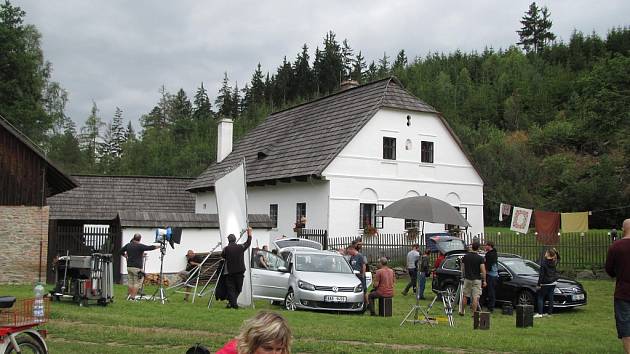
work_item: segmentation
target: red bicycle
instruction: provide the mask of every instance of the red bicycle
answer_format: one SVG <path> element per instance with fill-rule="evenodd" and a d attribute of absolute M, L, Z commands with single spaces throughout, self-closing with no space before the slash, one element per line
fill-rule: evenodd
<path fill-rule="evenodd" d="M 0 299 L 0 354 L 21 353 L 48 354 L 48 350 L 45 340 L 46 334 L 46 330 L 36 328 L 45 323 L 49 312 L 49 299 L 44 298 L 39 305 L 43 306 L 42 311 L 35 317 L 34 310 L 35 299 L 30 299 L 16 300 L 16 298 L 11 296 L 2 296 Z"/>

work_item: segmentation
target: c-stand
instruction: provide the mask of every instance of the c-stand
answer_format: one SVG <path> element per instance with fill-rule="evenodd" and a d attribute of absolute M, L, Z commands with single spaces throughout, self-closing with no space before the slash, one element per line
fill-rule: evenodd
<path fill-rule="evenodd" d="M 166 253 L 166 240 L 162 240 L 160 243 L 160 250 L 161 254 L 160 259 L 160 269 L 158 281 L 159 284 L 158 287 L 154 293 L 151 298 L 152 300 L 156 300 L 156 294 L 160 293 L 159 294 L 159 299 L 163 305 L 167 299 L 165 294 L 165 290 L 163 284 L 163 269 L 164 257 Z"/>

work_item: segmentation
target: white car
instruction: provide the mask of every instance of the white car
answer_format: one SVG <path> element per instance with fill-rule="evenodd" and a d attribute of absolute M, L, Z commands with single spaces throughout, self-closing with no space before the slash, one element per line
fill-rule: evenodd
<path fill-rule="evenodd" d="M 322 250 L 321 244 L 309 240 L 292 238 L 276 240 L 277 254 L 270 252 L 259 250 L 253 254 L 251 268 L 253 297 L 257 299 L 265 299 L 283 303 L 284 307 L 288 310 L 304 309 L 319 310 L 352 311 L 359 312 L 364 310 L 364 289 L 356 275 L 344 257 L 336 252 Z M 367 285 L 371 284 L 372 276 L 370 272 L 366 276 Z"/>

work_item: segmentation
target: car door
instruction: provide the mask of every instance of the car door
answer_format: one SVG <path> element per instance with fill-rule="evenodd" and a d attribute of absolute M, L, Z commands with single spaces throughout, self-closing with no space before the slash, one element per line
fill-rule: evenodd
<path fill-rule="evenodd" d="M 251 272 L 253 297 L 262 299 L 283 300 L 287 292 L 288 288 L 289 274 L 287 271 L 287 263 L 279 256 L 270 252 L 262 250 L 258 250 L 256 254 L 252 254 Z M 266 267 L 259 261 L 259 257 L 264 257 L 265 261 Z"/>
<path fill-rule="evenodd" d="M 507 267 L 499 262 L 497 265 L 498 267 L 498 277 L 496 291 L 496 297 L 497 301 L 507 302 L 511 302 L 516 297 L 518 290 L 518 286 L 513 282 L 514 276 L 507 268 Z"/>

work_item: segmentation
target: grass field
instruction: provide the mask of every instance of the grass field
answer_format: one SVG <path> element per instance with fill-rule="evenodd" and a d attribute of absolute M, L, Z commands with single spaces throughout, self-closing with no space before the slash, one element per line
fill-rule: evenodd
<path fill-rule="evenodd" d="M 589 304 L 584 307 L 558 313 L 549 318 L 535 319 L 534 328 L 515 328 L 515 316 L 506 316 L 495 312 L 491 319 L 491 329 L 486 331 L 473 330 L 471 316 L 455 316 L 456 328 L 451 328 L 443 322 L 435 326 L 408 323 L 401 327 L 400 323 L 415 301 L 411 296 L 404 297 L 399 294 L 405 282 L 404 277 L 398 281 L 393 317 L 385 318 L 356 315 L 299 311 L 290 313 L 263 301 L 256 302 L 256 309 L 225 310 L 223 303 L 217 301 L 212 309 L 207 309 L 207 299 L 198 298 L 195 304 L 185 303 L 182 294 L 170 294 L 170 301 L 164 305 L 152 301 L 134 302 L 123 301 L 126 287 L 116 286 L 116 301 L 106 307 L 96 306 L 81 307 L 71 302 L 54 302 L 51 307 L 50 321 L 46 326 L 49 334 L 47 341 L 53 354 L 58 353 L 184 353 L 188 347 L 198 342 L 215 350 L 237 334 L 243 320 L 252 316 L 260 309 L 269 309 L 280 312 L 288 319 L 294 335 L 293 353 L 541 353 L 621 353 L 621 343 L 616 337 L 612 305 L 613 281 L 583 281 L 589 296 Z M 32 287 L 2 285 L 0 294 L 9 294 L 19 297 L 32 297 Z M 431 312 L 442 317 L 441 304 Z M 427 297 L 432 298 L 427 288 Z M 429 304 L 427 299 L 420 304 Z"/>

